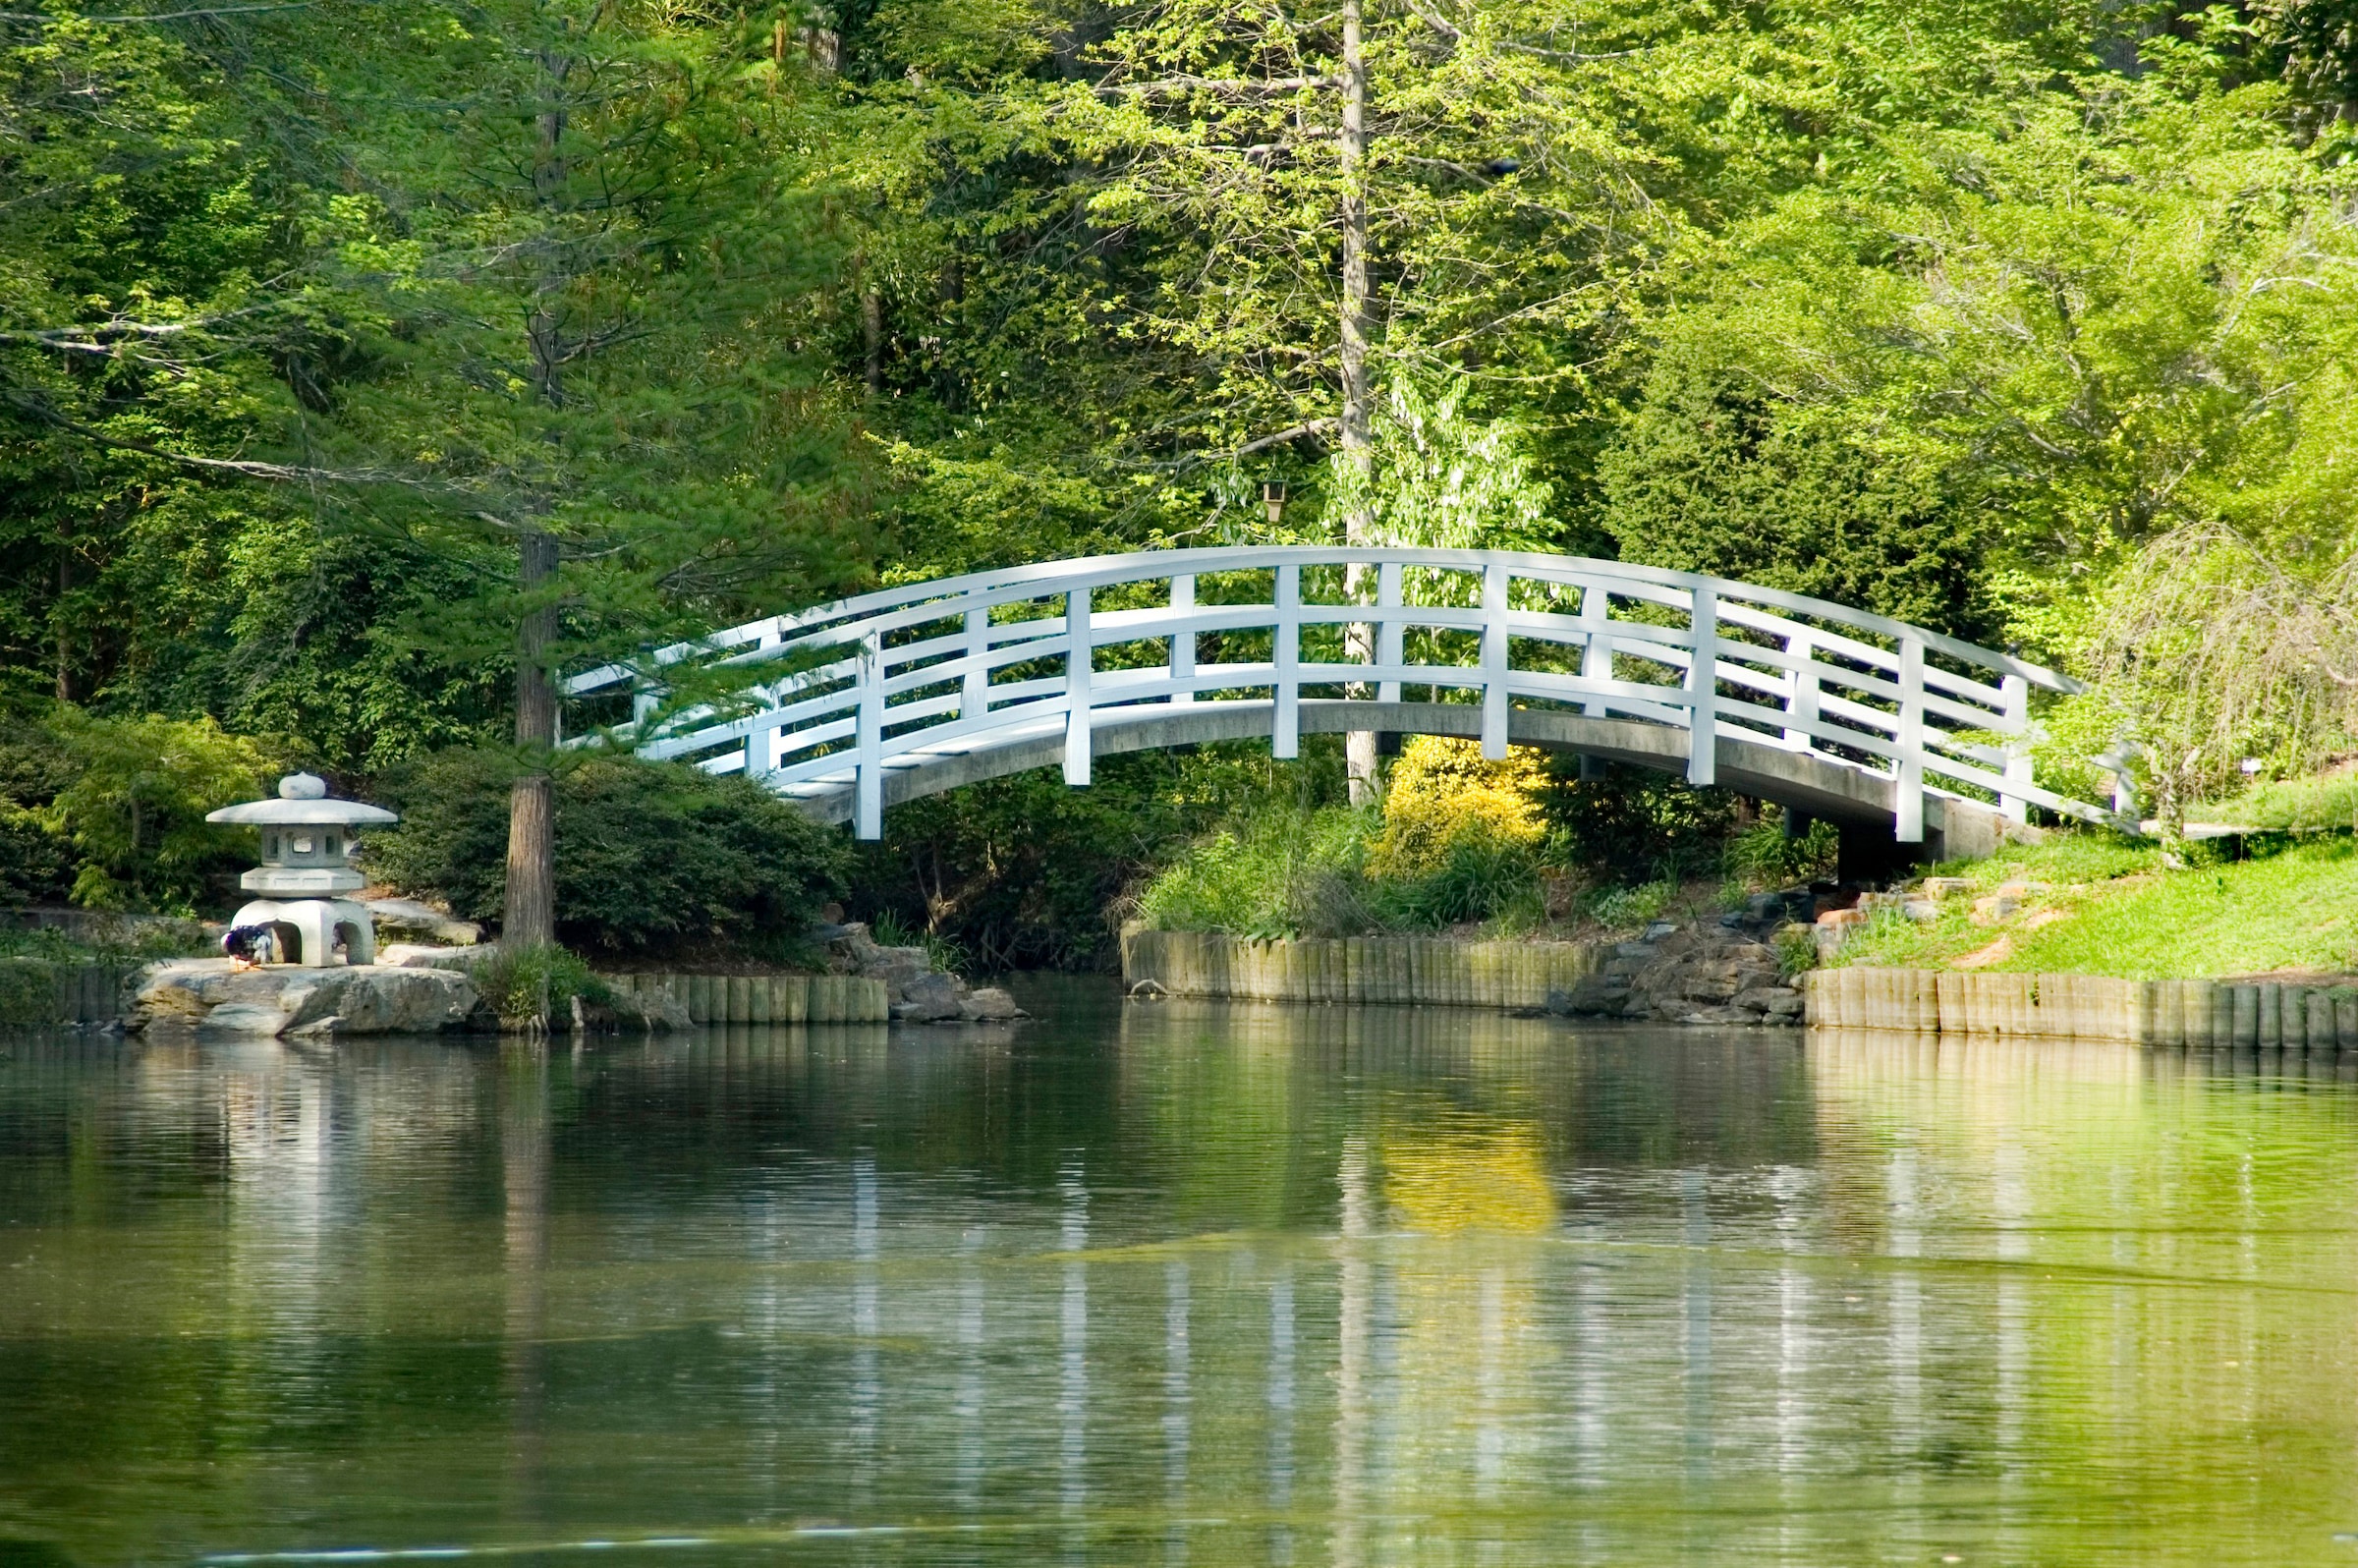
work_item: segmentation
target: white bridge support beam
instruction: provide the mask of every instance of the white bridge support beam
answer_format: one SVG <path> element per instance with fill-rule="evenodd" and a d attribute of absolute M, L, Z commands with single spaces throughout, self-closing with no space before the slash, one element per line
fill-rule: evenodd
<path fill-rule="evenodd" d="M 1410 728 L 1476 739 L 1490 758 L 1525 739 L 1787 800 L 1796 811 L 1887 821 L 1896 844 L 1924 843 L 1944 800 L 2022 823 L 2032 807 L 2102 822 L 2105 809 L 2041 790 L 2030 771 L 2031 691 L 2075 692 L 2077 684 L 2049 670 L 1918 627 L 1768 588 L 1621 563 L 1533 553 L 1339 545 L 1211 548 L 1052 562 L 903 587 L 751 624 L 570 679 L 570 696 L 630 692 L 634 720 L 618 732 L 644 755 L 750 774 L 817 814 L 877 838 L 888 804 L 1004 771 L 1060 762 L 1068 784 L 1089 785 L 1099 751 L 1268 736 L 1274 756 L 1296 757 L 1304 731 Z M 746 700 L 666 714 L 657 703 L 668 666 L 685 660 L 745 669 Z M 1305 661 L 1304 629 L 1373 623 L 1376 663 Z M 1334 602 L 1330 586 L 1374 567 L 1375 605 Z M 1452 635 L 1432 637 L 1414 664 L 1406 654 L 1412 628 Z M 1478 580 L 1478 604 L 1446 586 Z M 1266 634 L 1266 660 L 1239 654 Z M 1321 588 L 1305 603 L 1305 572 Z"/>

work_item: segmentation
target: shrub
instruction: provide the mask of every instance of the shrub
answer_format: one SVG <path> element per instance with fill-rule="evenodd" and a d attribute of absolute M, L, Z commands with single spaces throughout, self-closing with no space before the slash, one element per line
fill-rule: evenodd
<path fill-rule="evenodd" d="M 47 752 L 64 778 L 37 816 L 37 825 L 69 841 L 77 863 L 71 887 L 72 901 L 92 909 L 186 914 L 235 901 L 237 876 L 255 857 L 254 834 L 248 828 L 207 823 L 203 816 L 214 809 L 264 794 L 285 760 L 284 750 L 266 741 L 227 733 L 209 718 L 180 721 L 161 716 L 107 718 L 61 703 L 38 723 L 34 744 Z M 17 841 L 28 836 L 22 821 L 7 837 Z M 34 838 L 34 849 L 54 854 L 55 838 L 45 845 Z"/>
<path fill-rule="evenodd" d="M 1736 797 L 1723 789 L 1692 787 L 1681 777 L 1608 763 L 1596 778 L 1579 778 L 1577 756 L 1551 756 L 1544 809 L 1554 829 L 1546 856 L 1553 864 L 1586 868 L 1608 881 L 1634 883 L 1706 872 L 1719 864 L 1722 842 L 1734 821 Z"/>
<path fill-rule="evenodd" d="M 1218 831 L 1190 847 L 1144 887 L 1136 901 L 1136 915 L 1149 925 L 1171 929 L 1216 930 L 1250 938 L 1303 934 L 1349 934 L 1371 928 L 1372 919 L 1361 890 L 1375 820 L 1369 812 L 1333 808 L 1321 811 L 1265 810 Z"/>
<path fill-rule="evenodd" d="M 1600 924 L 1611 928 L 1633 928 L 1642 926 L 1658 918 L 1677 892 L 1676 882 L 1660 880 L 1630 887 L 1605 888 L 1593 896 L 1589 905 L 1590 913 Z"/>
<path fill-rule="evenodd" d="M 469 973 L 484 1002 L 495 1012 L 504 1026 L 522 1026 L 537 1022 L 561 1028 L 569 1021 L 573 999 L 580 998 L 585 1004 L 612 1002 L 612 993 L 580 956 L 554 943 L 520 949 L 498 948 Z"/>
<path fill-rule="evenodd" d="M 1730 875 L 1748 887 L 1782 887 L 1833 874 L 1838 858 L 1839 834 L 1833 823 L 1822 819 L 1812 823 L 1807 833 L 1792 838 L 1785 834 L 1782 808 L 1769 808 L 1769 814 L 1751 827 L 1730 835 L 1725 846 L 1725 867 Z"/>
<path fill-rule="evenodd" d="M 717 947 L 770 953 L 792 945 L 824 900 L 841 894 L 850 853 L 839 831 L 817 823 L 753 780 L 606 753 L 562 758 L 555 786 L 555 876 L 559 938 L 570 946 L 611 955 L 655 955 Z M 405 820 L 364 840 L 364 862 L 373 874 L 413 895 L 442 899 L 461 918 L 496 923 L 502 913 L 511 759 L 500 752 L 456 750 L 391 772 L 380 783 L 380 795 Z"/>
<path fill-rule="evenodd" d="M 1547 778 L 1543 753 L 1528 747 L 1510 748 L 1506 758 L 1486 759 L 1477 741 L 1420 735 L 1411 739 L 1387 777 L 1383 806 L 1383 831 L 1370 862 L 1379 874 L 1432 872 L 1445 867 L 1460 839 L 1476 839 L 1499 848 L 1517 846 L 1536 851 L 1547 835 L 1540 799 Z"/>

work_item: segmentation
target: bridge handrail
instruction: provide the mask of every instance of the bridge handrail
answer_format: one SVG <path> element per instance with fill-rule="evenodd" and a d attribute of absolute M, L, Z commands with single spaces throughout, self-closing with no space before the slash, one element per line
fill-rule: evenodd
<path fill-rule="evenodd" d="M 1335 687 L 1395 701 L 1406 685 L 1479 693 L 1485 753 L 1504 755 L 1509 700 L 1569 704 L 1592 716 L 1619 716 L 1784 746 L 1892 778 L 1899 838 L 1920 838 L 1928 773 L 1993 796 L 2017 819 L 2029 804 L 2099 820 L 2102 811 L 2033 786 L 2024 754 L 1962 739 L 1942 724 L 2017 738 L 2028 732 L 2027 689 L 2076 692 L 2077 682 L 2020 658 L 1889 618 L 1780 589 L 1629 563 L 1528 552 L 1339 546 L 1233 546 L 1144 552 L 1028 565 L 901 586 L 752 622 L 652 651 L 642 664 L 601 666 L 564 683 L 576 697 L 630 685 L 635 718 L 620 730 L 646 756 L 684 756 L 735 747 L 699 764 L 717 771 L 745 767 L 788 794 L 851 789 L 860 836 L 880 832 L 883 773 L 965 744 L 1063 720 L 1067 779 L 1087 782 L 1095 717 L 1106 707 L 1189 703 L 1221 692 L 1268 690 L 1275 755 L 1295 756 L 1303 688 Z M 650 730 L 664 669 L 697 658 L 728 669 L 794 660 L 780 680 L 748 688 L 759 709 L 728 718 L 706 707 L 669 715 Z M 1472 631 L 1480 641 L 1477 664 L 1410 662 L 1402 639 L 1409 627 Z M 1306 662 L 1303 627 L 1368 626 L 1375 662 Z M 1376 603 L 1304 600 L 1304 569 L 1372 568 Z M 1407 603 L 1405 572 L 1472 573 L 1481 585 L 1479 605 Z M 1269 659 L 1198 665 L 1200 637 L 1238 630 L 1272 639 Z M 1200 578 L 1269 573 L 1268 602 L 1197 604 Z M 1093 613 L 1097 588 L 1168 580 L 1169 603 Z M 1096 669 L 1099 646 L 1164 641 L 1165 662 L 1142 669 Z M 1575 655 L 1576 670 L 1514 668 L 1515 643 L 1551 644 Z M 1516 581 L 1577 592 L 1578 609 L 1513 603 Z M 1686 626 L 1613 618 L 1614 599 L 1686 615 Z M 992 612 L 1060 597 L 1064 612 L 994 622 Z M 1712 782 L 1715 746 L 1690 743 L 1688 777 Z M 1615 655 L 1662 669 L 1670 681 L 1616 679 Z M 1000 679 L 1010 666 L 1063 659 L 1063 676 Z M 1931 662 L 1934 657 L 1999 677 L 1994 685 Z M 1709 661 L 1697 660 L 1698 628 L 1709 625 Z M 1999 774 L 1958 759 L 1997 763 Z"/>

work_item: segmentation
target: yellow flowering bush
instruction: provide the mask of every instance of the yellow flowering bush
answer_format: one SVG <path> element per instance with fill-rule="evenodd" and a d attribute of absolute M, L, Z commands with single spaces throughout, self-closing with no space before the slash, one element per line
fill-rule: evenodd
<path fill-rule="evenodd" d="M 1486 760 L 1476 741 L 1422 735 L 1409 740 L 1389 775 L 1383 805 L 1383 828 L 1371 856 L 1370 868 L 1380 875 L 1421 874 L 1440 868 L 1454 843 L 1467 839 L 1535 850 L 1545 840 L 1546 828 L 1539 801 L 1546 778 L 1541 752 L 1532 747 L 1513 747 L 1504 759 Z"/>

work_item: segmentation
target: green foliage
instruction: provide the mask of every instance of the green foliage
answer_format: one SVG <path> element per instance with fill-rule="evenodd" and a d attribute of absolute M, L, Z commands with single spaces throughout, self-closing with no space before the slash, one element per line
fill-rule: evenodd
<path fill-rule="evenodd" d="M 870 937 L 878 944 L 887 947 L 919 947 L 925 950 L 928 966 L 936 972 L 961 973 L 969 966 L 969 959 L 959 944 L 941 935 L 904 925 L 898 916 L 888 910 L 871 923 Z"/>
<path fill-rule="evenodd" d="M 2195 808 L 2191 814 L 2206 820 L 2235 823 L 2275 832 L 2293 834 L 2343 830 L 2358 831 L 2358 772 L 2345 771 L 2330 775 L 2287 779 L 2258 784 L 2240 797 L 2214 808 Z"/>
<path fill-rule="evenodd" d="M 1986 536 L 1938 454 L 1913 450 L 1829 412 L 1768 397 L 1731 371 L 1696 360 L 1721 348 L 1709 339 L 1666 343 L 1639 410 L 1599 465 L 1606 530 L 1618 540 L 1621 558 L 1780 588 L 1976 639 L 1992 631 L 1989 608 L 1976 602 Z"/>
<path fill-rule="evenodd" d="M 519 949 L 497 946 L 469 972 L 480 997 L 505 1027 L 565 1027 L 576 998 L 586 1005 L 611 1003 L 612 991 L 593 974 L 584 958 L 558 943 Z"/>
<path fill-rule="evenodd" d="M 1550 779 L 1543 800 L 1551 834 L 1545 857 L 1550 864 L 1581 869 L 1611 883 L 1637 883 L 1670 876 L 1673 880 L 1716 868 L 1724 839 L 1735 818 L 1736 796 L 1715 788 L 1696 789 L 1673 775 L 1611 763 L 1599 768 L 1595 778 L 1581 779 L 1578 757 L 1551 753 L 1548 759 Z"/>
<path fill-rule="evenodd" d="M 560 938 L 568 945 L 598 954 L 686 956 L 723 952 L 760 954 L 792 945 L 823 902 L 843 890 L 849 858 L 839 830 L 821 826 L 754 781 L 624 756 L 595 755 L 570 760 L 555 785 L 556 873 Z M 517 764 L 508 753 L 462 750 L 442 753 L 387 773 L 379 794 L 405 820 L 365 840 L 364 863 L 373 874 L 411 894 L 443 899 L 460 918 L 496 923 L 501 913 L 509 788 Z"/>
<path fill-rule="evenodd" d="M 1840 835 L 1832 822 L 1818 820 L 1801 836 L 1787 836 L 1783 809 L 1771 807 L 1760 821 L 1727 837 L 1724 852 L 1725 868 L 1747 889 L 1771 889 L 1831 877 L 1836 869 Z"/>
<path fill-rule="evenodd" d="M 1659 918 L 1670 905 L 1678 890 L 1676 882 L 1664 879 L 1628 886 L 1601 888 L 1588 899 L 1589 913 L 1601 924 L 1614 929 L 1639 928 Z"/>
<path fill-rule="evenodd" d="M 210 719 L 177 720 L 155 715 L 118 719 L 60 704 L 40 722 L 36 744 L 49 750 L 66 781 L 39 811 L 39 824 L 70 842 L 77 863 L 71 893 L 74 902 L 94 909 L 189 914 L 200 909 L 220 914 L 235 896 L 235 876 L 256 859 L 253 830 L 204 822 L 207 812 L 265 794 L 286 759 L 283 748 L 224 731 Z"/>

